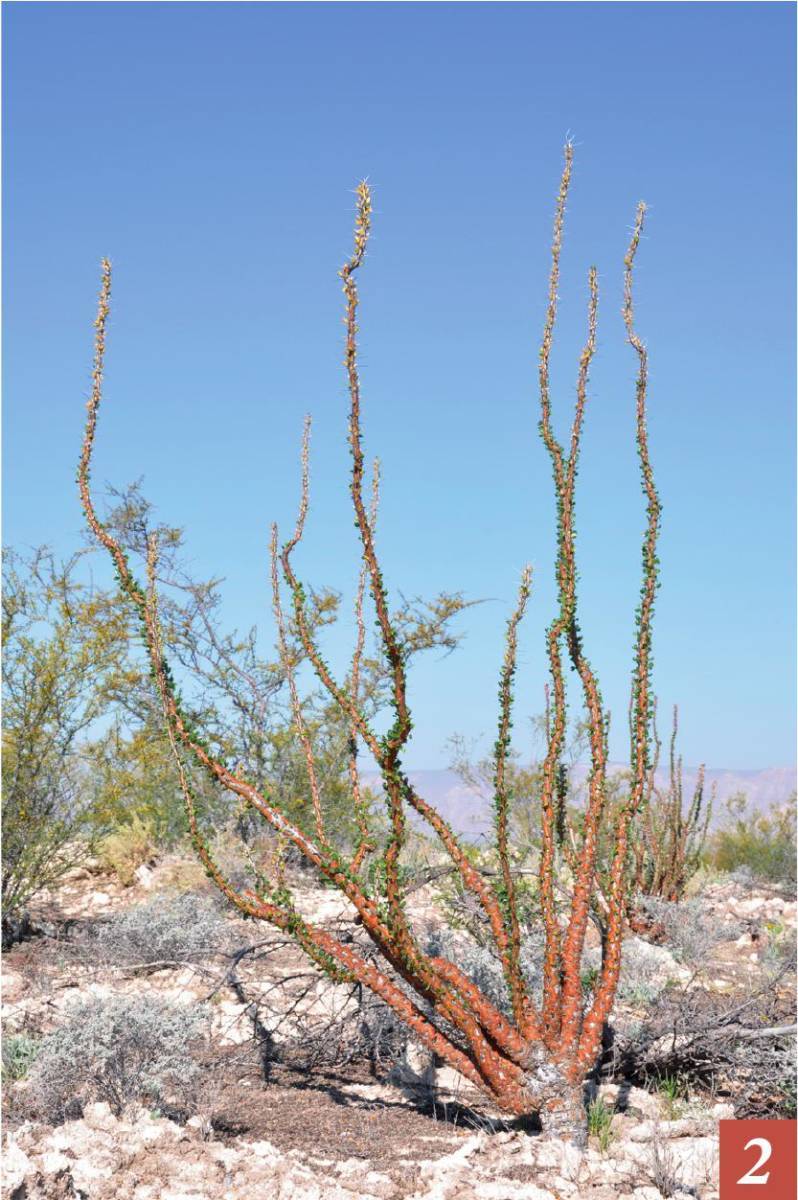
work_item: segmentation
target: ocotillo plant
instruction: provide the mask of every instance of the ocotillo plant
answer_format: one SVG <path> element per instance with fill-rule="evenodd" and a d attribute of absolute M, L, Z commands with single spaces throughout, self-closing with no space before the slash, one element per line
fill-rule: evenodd
<path fill-rule="evenodd" d="M 649 792 L 636 833 L 634 849 L 634 892 L 674 902 L 683 898 L 687 884 L 698 869 L 706 838 L 714 800 L 714 789 L 705 803 L 705 768 L 703 764 L 699 767 L 691 801 L 685 813 L 684 807 L 682 758 L 676 751 L 678 728 L 678 708 L 674 705 L 669 750 L 669 773 L 667 790 L 656 784 L 655 773 L 659 758 L 660 744 L 654 727 L 655 751 L 654 762 L 650 777 Z"/>
<path fill-rule="evenodd" d="M 279 571 L 290 596 L 292 620 L 321 685 L 350 722 L 352 801 L 359 814 L 360 842 L 352 857 L 332 844 L 324 822 L 324 798 L 318 781 L 312 782 L 315 828 L 309 830 L 288 819 L 278 797 L 260 792 L 219 758 L 187 713 L 166 659 L 156 596 L 157 540 L 151 537 L 145 585 L 136 580 L 125 550 L 96 513 L 88 479 L 101 393 L 111 282 L 110 264 L 104 260 L 95 338 L 93 381 L 78 479 L 88 525 L 113 559 L 121 590 L 138 613 L 183 792 L 193 844 L 210 877 L 241 913 L 287 932 L 330 978 L 355 980 L 384 1000 L 425 1046 L 512 1114 L 538 1113 L 551 1133 L 583 1142 L 587 1132 L 581 1085 L 596 1059 L 617 988 L 628 883 L 627 866 L 630 826 L 643 800 L 648 776 L 652 697 L 650 680 L 652 615 L 657 582 L 656 548 L 660 510 L 649 458 L 646 420 L 647 354 L 634 326 L 632 292 L 633 269 L 646 209 L 640 204 L 626 257 L 623 316 L 628 340 L 637 355 L 636 436 L 647 515 L 632 678 L 631 790 L 615 818 L 603 966 L 592 998 L 585 1000 L 579 970 L 596 875 L 597 838 L 605 807 L 607 721 L 595 675 L 584 653 L 577 618 L 574 513 L 574 492 L 590 365 L 595 351 L 598 294 L 597 271 L 589 271 L 588 333 L 578 370 L 575 413 L 567 452 L 552 433 L 549 368 L 556 316 L 564 217 L 574 153 L 568 144 L 555 212 L 547 311 L 539 359 L 540 431 L 553 466 L 557 514 L 559 607 L 547 634 L 552 700 L 543 789 L 539 900 L 546 941 L 543 995 L 537 998 L 521 968 L 521 940 L 508 838 L 506 768 L 512 713 L 517 631 L 531 590 L 530 570 L 523 571 L 517 604 L 509 621 L 500 680 L 494 804 L 498 877 L 489 881 L 473 866 L 453 830 L 411 784 L 401 762 L 413 726 L 407 691 L 406 646 L 391 610 L 377 552 L 374 515 L 363 495 L 364 462 L 357 329 L 358 295 L 356 276 L 364 261 L 373 212 L 368 184 L 358 186 L 353 253 L 340 271 L 345 299 L 345 365 L 349 396 L 350 489 L 367 584 L 389 677 L 393 724 L 381 737 L 364 714 L 358 698 L 358 664 L 363 645 L 363 588 L 358 592 L 358 640 L 352 669 L 344 682 L 337 680 L 318 646 L 307 618 L 307 593 L 294 568 L 292 555 L 303 534 L 308 504 L 307 437 L 304 443 L 301 504 L 296 529 L 280 549 L 274 531 L 275 609 L 282 624 Z M 284 882 L 259 879 L 254 890 L 238 889 L 223 873 L 200 826 L 190 773 L 197 766 L 254 810 L 346 897 L 359 935 L 373 944 L 364 950 L 357 939 L 343 939 L 300 915 Z M 430 827 L 466 888 L 485 914 L 506 981 L 507 1011 L 502 1012 L 453 961 L 427 951 L 412 925 L 399 875 L 410 809 Z M 566 648 L 581 682 L 590 730 L 591 770 L 583 831 L 573 862 L 570 896 L 565 903 L 554 879 L 559 870 L 558 817 L 560 768 L 566 728 L 566 688 L 562 655 Z M 365 746 L 379 768 L 390 830 L 382 847 L 372 840 L 356 782 L 357 746 Z M 299 714 L 296 727 L 312 774 L 314 757 Z"/>

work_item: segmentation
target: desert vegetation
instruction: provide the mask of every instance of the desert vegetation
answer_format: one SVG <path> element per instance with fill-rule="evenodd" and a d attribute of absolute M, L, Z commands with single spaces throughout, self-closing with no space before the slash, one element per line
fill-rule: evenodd
<path fill-rule="evenodd" d="M 587 338 L 580 358 L 570 444 L 566 451 L 553 434 L 548 368 L 556 319 L 564 218 L 574 152 L 568 143 L 555 212 L 549 297 L 539 359 L 540 433 L 552 463 L 557 515 L 559 610 L 547 631 L 552 700 L 541 792 L 541 847 L 538 886 L 545 940 L 542 994 L 534 997 L 521 968 L 521 939 L 508 841 L 505 766 L 509 750 L 518 631 L 532 586 L 530 568 L 523 569 L 516 607 L 508 622 L 499 689 L 499 724 L 494 756 L 494 801 L 498 878 L 490 883 L 471 865 L 452 829 L 410 784 L 400 758 L 412 731 L 406 672 L 408 649 L 402 626 L 392 615 L 376 548 L 376 475 L 371 512 L 365 499 L 357 336 L 357 273 L 364 261 L 372 220 L 371 195 L 365 182 L 358 186 L 353 253 L 341 270 L 346 306 L 346 369 L 350 400 L 351 493 L 363 556 L 362 584 L 357 601 L 358 637 L 348 681 L 336 681 L 322 655 L 309 618 L 305 587 L 295 572 L 292 555 L 303 535 L 309 500 L 307 427 L 303 446 L 301 502 L 295 530 L 280 549 L 276 526 L 272 536 L 274 607 L 298 740 L 304 752 L 313 808 L 312 830 L 291 819 L 274 797 L 231 769 L 183 703 L 169 663 L 158 610 L 159 539 L 155 532 L 146 538 L 147 585 L 137 582 L 119 538 L 97 516 L 88 479 L 101 396 L 110 295 L 110 264 L 105 261 L 97 319 L 93 384 L 78 480 L 88 526 L 112 557 L 121 590 L 138 615 L 184 796 L 195 849 L 217 886 L 242 913 L 291 933 L 310 958 L 333 978 L 350 977 L 382 998 L 430 1049 L 512 1113 L 539 1113 L 554 1132 L 584 1141 L 583 1080 L 594 1066 L 618 983 L 627 893 L 629 831 L 643 804 L 649 769 L 653 703 L 650 662 L 660 508 L 649 455 L 646 423 L 647 351 L 633 324 L 633 270 L 646 212 L 640 203 L 626 259 L 623 317 L 628 340 L 637 357 L 636 434 L 647 520 L 643 546 L 643 573 L 632 678 L 630 787 L 615 813 L 610 835 L 606 922 L 599 979 L 587 1004 L 581 986 L 581 963 L 595 882 L 598 839 L 605 807 L 607 718 L 595 675 L 583 649 L 577 614 L 574 507 L 576 478 L 590 367 L 596 344 L 598 297 L 597 271 L 589 270 Z M 252 808 L 345 895 L 381 960 L 379 968 L 350 943 L 342 942 L 300 915 L 284 882 L 262 879 L 254 889 L 237 889 L 215 861 L 201 830 L 187 759 Z M 487 918 L 508 991 L 512 1019 L 508 1019 L 450 959 L 425 952 L 407 918 L 398 868 L 411 808 L 427 822 Z M 361 740 L 379 766 L 390 828 L 382 845 L 376 843 L 361 800 L 355 760 L 351 767 L 352 805 L 360 833 L 352 857 L 330 842 L 313 751 L 296 687 L 294 667 L 285 634 L 280 582 L 288 588 L 298 638 L 324 689 L 348 721 L 353 761 Z M 581 680 L 592 767 L 581 827 L 568 843 L 562 836 L 561 756 L 567 727 L 563 650 Z M 363 603 L 366 583 L 373 603 L 395 720 L 386 734 L 379 737 L 361 709 L 359 668 L 363 650 Z M 563 931 L 555 889 L 560 849 L 570 876 L 569 916 Z M 370 887 L 360 871 L 369 854 L 379 854 L 378 887 Z"/>
<path fill-rule="evenodd" d="M 556 609 L 545 632 L 548 674 L 540 760 L 522 762 L 512 745 L 519 638 L 534 581 L 526 566 L 505 632 L 493 753 L 476 764 L 455 740 L 454 767 L 492 813 L 491 836 L 468 840 L 423 795 L 402 762 L 413 728 L 407 669 L 416 655 L 459 644 L 454 619 L 470 605 L 460 591 L 393 603 L 378 553 L 381 468 L 366 464 L 358 354 L 358 273 L 364 265 L 373 215 L 369 186 L 357 187 L 353 251 L 342 268 L 351 496 L 361 560 L 354 605 L 355 642 L 345 675 L 336 675 L 323 653 L 324 632 L 342 613 L 338 594 L 303 582 L 294 561 L 310 516 L 310 421 L 301 440 L 299 516 L 287 539 L 271 528 L 271 593 L 277 647 L 265 654 L 256 634 L 224 628 L 218 581 L 192 577 L 182 530 L 158 523 L 139 485 L 114 493 L 103 516 L 90 480 L 110 322 L 111 266 L 103 261 L 91 391 L 77 482 L 92 544 L 61 565 L 48 550 L 4 556 L 3 944 L 6 957 L 4 1107 L 12 1133 L 11 1194 L 156 1197 L 162 1176 L 147 1157 L 156 1144 L 169 1176 L 197 1195 L 276 1194 L 337 1197 L 480 1197 L 498 1179 L 507 1198 L 717 1196 L 717 1121 L 723 1117 L 795 1115 L 795 803 L 754 814 L 740 796 L 721 814 L 701 766 L 694 787 L 684 788 L 675 709 L 664 771 L 651 662 L 661 508 L 647 442 L 648 356 L 634 317 L 634 271 L 647 209 L 639 204 L 623 265 L 623 326 L 637 380 L 628 402 L 641 480 L 642 569 L 630 673 L 629 760 L 620 772 L 608 764 L 609 716 L 579 628 L 575 489 L 598 325 L 598 272 L 588 271 L 586 327 L 568 441 L 555 437 L 550 378 L 573 147 L 568 143 L 556 199 L 546 311 L 538 361 L 539 437 L 551 464 L 557 537 Z M 97 543 L 112 559 L 117 588 L 85 584 L 79 570 Z M 574 680 L 579 716 L 568 720 L 568 684 Z"/>

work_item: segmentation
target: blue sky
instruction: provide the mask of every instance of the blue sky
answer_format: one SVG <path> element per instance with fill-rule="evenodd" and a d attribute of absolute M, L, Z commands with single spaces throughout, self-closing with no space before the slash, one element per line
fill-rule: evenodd
<path fill-rule="evenodd" d="M 463 645 L 454 655 L 420 661 L 410 677 L 417 729 L 407 760 L 411 768 L 446 766 L 449 735 L 492 742 L 503 628 L 524 561 L 534 564 L 534 591 L 521 641 L 516 734 L 521 753 L 530 751 L 528 717 L 542 708 L 545 626 L 553 614 L 553 508 L 548 460 L 537 437 L 536 356 L 545 303 L 552 210 L 566 134 L 575 137 L 577 159 L 568 217 L 553 377 L 558 429 L 568 427 L 584 326 L 587 266 L 597 264 L 601 286 L 599 344 L 592 379 L 577 502 L 582 622 L 587 650 L 615 716 L 610 754 L 622 760 L 643 517 L 632 437 L 635 363 L 620 321 L 622 259 L 638 199 L 651 206 L 639 259 L 637 317 L 651 354 L 650 444 L 664 509 L 654 671 L 662 707 L 680 703 L 684 760 L 738 769 L 794 762 L 794 5 L 786 3 L 320 4 L 4 4 L 5 543 L 74 549 L 82 527 L 74 479 L 89 373 L 99 257 L 113 259 L 115 294 L 95 478 L 121 484 L 140 476 L 162 519 L 186 527 L 196 573 L 225 575 L 225 618 L 271 632 L 266 555 L 269 522 L 293 520 L 302 414 L 314 413 L 312 519 L 297 562 L 306 580 L 350 591 L 358 559 L 346 486 L 342 303 L 337 271 L 349 249 L 354 185 L 367 175 L 375 190 L 374 236 L 362 278 L 361 354 L 367 450 L 384 461 L 379 546 L 389 586 L 411 596 L 459 589 L 486 602 L 462 615 Z M 349 628 L 332 635 L 328 654 L 342 664 Z"/>

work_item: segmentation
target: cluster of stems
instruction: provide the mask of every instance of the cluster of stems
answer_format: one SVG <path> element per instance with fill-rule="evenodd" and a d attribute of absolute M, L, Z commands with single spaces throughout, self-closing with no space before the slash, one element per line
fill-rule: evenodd
<path fill-rule="evenodd" d="M 699 767 L 692 796 L 686 810 L 684 801 L 682 757 L 676 751 L 678 728 L 678 708 L 674 705 L 669 750 L 668 784 L 664 789 L 657 784 L 655 775 L 659 762 L 661 744 L 654 725 L 655 750 L 647 796 L 635 833 L 633 852 L 633 884 L 632 906 L 636 896 L 650 896 L 676 903 L 684 897 L 686 886 L 699 867 L 713 807 L 714 789 L 705 801 L 705 768 L 703 764 Z M 641 917 L 632 909 L 631 924 L 640 923 Z"/>
<path fill-rule="evenodd" d="M 358 185 L 353 253 L 340 271 L 345 299 L 345 366 L 349 397 L 350 490 L 363 561 L 356 600 L 357 641 L 347 678 L 338 680 L 322 654 L 310 622 L 307 593 L 294 568 L 293 553 L 303 535 L 308 505 L 308 427 L 303 444 L 301 508 L 293 534 L 281 546 L 276 526 L 272 532 L 272 586 L 279 645 L 289 682 L 296 734 L 307 764 L 314 824 L 311 832 L 287 817 L 278 797 L 257 789 L 216 755 L 186 712 L 166 658 L 155 585 L 159 546 L 150 539 L 146 586 L 138 583 L 122 545 L 96 514 L 89 477 L 102 384 L 111 281 L 110 265 L 104 260 L 95 339 L 94 372 L 78 481 L 88 525 L 112 558 L 121 589 L 138 616 L 184 796 L 192 840 L 209 875 L 239 912 L 288 932 L 329 977 L 359 982 L 389 1005 L 417 1039 L 510 1114 L 540 1113 L 554 1131 L 577 1137 L 582 1124 L 581 1082 L 595 1063 L 617 986 L 627 889 L 627 854 L 630 826 L 641 805 L 649 773 L 651 628 L 657 573 L 658 501 L 649 461 L 646 426 L 647 362 L 633 319 L 632 274 L 646 210 L 640 205 L 626 259 L 624 316 L 628 340 L 638 356 L 636 437 L 648 512 L 632 681 L 632 788 L 614 822 L 604 962 L 595 991 L 586 1006 L 579 970 L 596 883 L 598 838 L 605 811 L 607 720 L 595 674 L 584 652 L 577 616 L 574 495 L 590 365 L 596 348 L 598 286 L 596 269 L 589 272 L 587 335 L 578 370 L 574 417 L 567 449 L 558 442 L 552 430 L 549 367 L 556 317 L 564 216 L 574 153 L 569 143 L 556 206 L 548 304 L 539 360 L 540 432 L 552 463 L 557 509 L 557 612 L 547 632 L 551 701 L 543 776 L 540 917 L 546 934 L 543 996 L 535 996 L 521 966 L 522 943 L 508 834 L 509 791 L 507 781 L 518 631 L 531 589 L 531 571 L 523 571 L 516 606 L 509 620 L 499 688 L 499 729 L 495 747 L 494 814 L 499 870 L 492 881 L 476 869 L 452 828 L 411 784 L 402 761 L 413 726 L 407 693 L 407 650 L 392 615 L 376 548 L 377 472 L 370 504 L 364 493 L 356 277 L 365 257 L 372 217 L 370 187 Z M 378 954 L 299 915 L 284 880 L 237 888 L 221 869 L 201 828 L 191 778 L 198 768 L 252 809 L 348 899 L 354 923 Z M 427 825 L 486 919 L 507 984 L 508 1004 L 503 1012 L 453 961 L 428 951 L 412 925 L 399 875 L 410 809 Z M 350 751 L 348 771 L 359 836 L 354 854 L 334 847 L 325 827 L 323 791 L 314 768 L 313 747 L 303 720 L 286 633 L 282 591 L 288 594 L 291 625 L 316 676 L 348 722 Z M 584 822 L 579 839 L 566 848 L 561 837 L 563 760 L 566 726 L 565 653 L 579 678 L 590 731 L 591 766 Z M 389 681 L 393 720 L 388 732 L 378 735 L 360 700 L 360 671 L 364 649 L 366 592 L 370 599 Z M 390 826 L 382 844 L 370 828 L 359 780 L 357 755 L 364 746 L 379 769 Z"/>

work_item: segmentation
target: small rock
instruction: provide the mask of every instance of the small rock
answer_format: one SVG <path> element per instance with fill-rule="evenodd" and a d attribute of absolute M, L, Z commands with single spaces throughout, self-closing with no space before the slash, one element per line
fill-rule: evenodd
<path fill-rule="evenodd" d="M 91 873 L 86 866 L 78 866 L 68 870 L 61 875 L 61 881 L 62 885 L 65 883 L 85 880 L 91 878 Z"/>
<path fill-rule="evenodd" d="M 112 1114 L 110 1106 L 107 1102 L 97 1102 L 86 1105 L 83 1116 L 84 1123 L 91 1129 L 109 1131 L 116 1130 L 118 1123 L 116 1117 Z"/>
<path fill-rule="evenodd" d="M 650 1118 L 657 1118 L 661 1112 L 661 1102 L 659 1097 L 643 1089 L 631 1087 L 626 1094 L 626 1101 L 628 1106 L 625 1111 L 629 1113 L 632 1108 L 638 1113 Z"/>
<path fill-rule="evenodd" d="M 134 872 L 134 877 L 138 884 L 146 890 L 150 890 L 154 884 L 155 878 L 155 874 L 153 870 L 145 864 L 141 864 Z"/>
<path fill-rule="evenodd" d="M 149 1143 L 157 1141 L 165 1137 L 168 1132 L 166 1122 L 155 1121 L 139 1125 L 137 1132 L 138 1135 L 144 1143 Z"/>
<path fill-rule="evenodd" d="M 274 1146 L 270 1143 L 266 1141 L 250 1142 L 247 1147 L 248 1152 L 264 1158 L 273 1158 L 277 1155 Z"/>
<path fill-rule="evenodd" d="M 31 1161 L 21 1148 L 14 1141 L 10 1141 L 3 1155 L 3 1190 L 6 1195 L 12 1195 L 23 1183 L 27 1174 L 33 1169 Z"/>
<path fill-rule="evenodd" d="M 21 974 L 4 968 L 2 982 L 2 994 L 4 1000 L 11 1000 L 13 996 L 23 990 L 24 979 Z"/>
<path fill-rule="evenodd" d="M 68 1170 L 71 1165 L 70 1161 L 64 1153 L 60 1150 L 49 1150 L 42 1153 L 39 1160 L 40 1169 L 46 1174 L 56 1175 L 60 1172 L 64 1172 Z"/>
<path fill-rule="evenodd" d="M 682 1118 L 672 1121 L 645 1121 L 630 1130 L 628 1136 L 629 1142 L 647 1142 L 655 1138 L 670 1139 L 687 1136 L 695 1131 L 697 1123 L 694 1118 Z"/>

